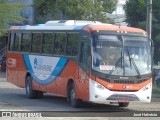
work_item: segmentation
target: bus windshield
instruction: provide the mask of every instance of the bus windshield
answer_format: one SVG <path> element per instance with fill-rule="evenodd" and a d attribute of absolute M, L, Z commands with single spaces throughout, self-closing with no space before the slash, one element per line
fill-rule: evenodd
<path fill-rule="evenodd" d="M 107 74 L 109 74 L 121 76 L 132 76 L 143 75 L 151 73 L 151 44 L 149 40 L 145 37 L 124 36 L 109 35 L 98 35 L 94 37 L 93 44 L 93 69 L 100 72 Z"/>

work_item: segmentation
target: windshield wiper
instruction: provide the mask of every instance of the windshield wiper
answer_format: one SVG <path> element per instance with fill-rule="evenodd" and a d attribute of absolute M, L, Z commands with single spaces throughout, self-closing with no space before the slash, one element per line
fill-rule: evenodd
<path fill-rule="evenodd" d="M 136 64 L 135 63 L 134 59 L 132 57 L 131 59 L 130 53 L 128 47 L 127 50 L 129 58 L 130 63 L 130 67 L 132 66 L 131 63 L 132 62 L 135 69 L 138 75 L 138 78 L 141 78 L 141 76 L 138 68 Z M 131 69 L 132 69 L 133 68 L 131 68 Z"/>
<path fill-rule="evenodd" d="M 116 68 L 120 61 L 121 62 L 123 58 L 124 57 L 120 57 L 116 62 L 115 64 L 115 68 Z M 112 74 L 115 69 L 112 69 L 106 77 L 109 78 L 111 74 Z M 122 65 L 121 66 L 122 68 Z"/>
<path fill-rule="evenodd" d="M 132 70 L 131 60 L 132 62 L 130 54 L 128 47 L 127 50 L 129 58 L 130 63 L 130 67 Z"/>

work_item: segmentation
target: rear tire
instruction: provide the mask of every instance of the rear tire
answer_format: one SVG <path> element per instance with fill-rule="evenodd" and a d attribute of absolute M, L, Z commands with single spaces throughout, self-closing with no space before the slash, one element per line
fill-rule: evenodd
<path fill-rule="evenodd" d="M 30 99 L 35 99 L 37 96 L 37 91 L 32 89 L 32 77 L 30 76 L 28 76 L 26 80 L 25 88 L 26 92 L 26 96 Z"/>
<path fill-rule="evenodd" d="M 129 104 L 130 103 L 119 103 L 119 107 L 127 107 Z"/>

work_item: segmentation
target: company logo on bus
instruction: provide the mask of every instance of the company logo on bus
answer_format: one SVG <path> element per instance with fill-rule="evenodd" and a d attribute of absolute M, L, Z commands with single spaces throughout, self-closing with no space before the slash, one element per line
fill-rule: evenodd
<path fill-rule="evenodd" d="M 52 66 L 50 65 L 43 64 L 43 60 L 41 59 L 39 59 L 35 58 L 34 61 L 34 69 L 37 70 L 48 71 L 52 71 Z"/>
<path fill-rule="evenodd" d="M 34 61 L 34 69 L 38 68 L 37 67 L 37 58 L 35 58 Z"/>
<path fill-rule="evenodd" d="M 123 84 L 122 88 L 125 89 L 128 87 L 124 85 Z"/>
<path fill-rule="evenodd" d="M 17 62 L 16 59 L 10 58 L 8 58 L 7 61 L 7 66 L 10 67 L 16 67 Z"/>

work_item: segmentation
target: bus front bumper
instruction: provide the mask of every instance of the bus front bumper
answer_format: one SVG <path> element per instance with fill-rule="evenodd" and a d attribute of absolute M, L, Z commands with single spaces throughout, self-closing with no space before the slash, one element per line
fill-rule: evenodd
<path fill-rule="evenodd" d="M 151 100 L 152 87 L 152 83 L 150 83 L 138 91 L 134 92 L 125 92 L 115 91 L 111 91 L 106 88 L 95 81 L 94 81 L 90 79 L 89 82 L 89 86 L 90 90 L 89 93 L 90 93 L 89 97 L 90 97 L 89 101 L 95 103 L 104 104 L 108 104 L 114 102 L 118 103 L 123 102 L 150 102 Z"/>

